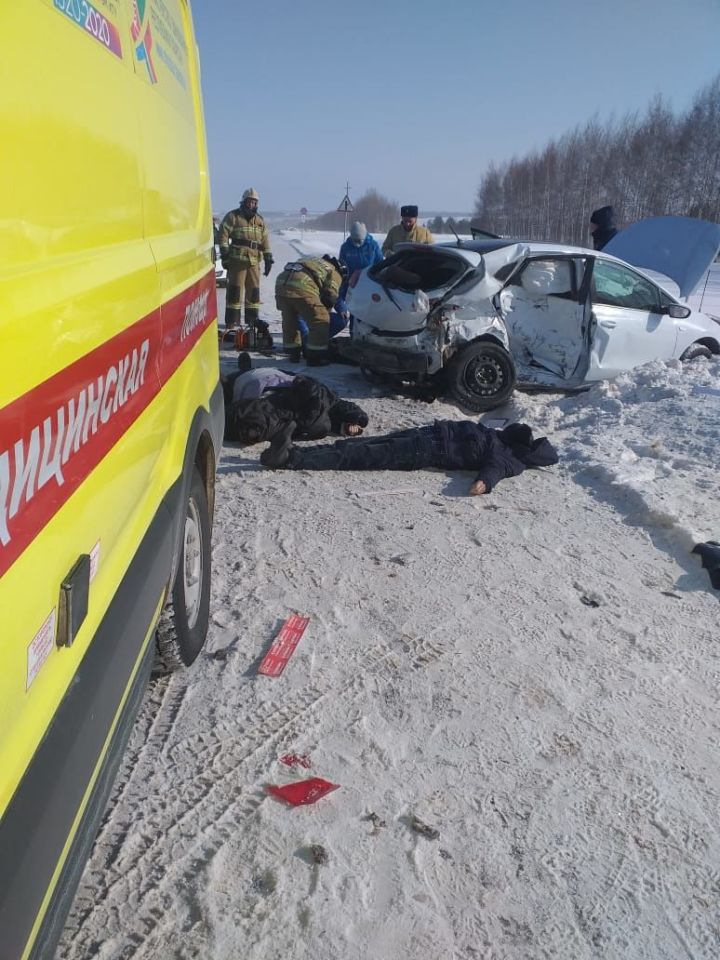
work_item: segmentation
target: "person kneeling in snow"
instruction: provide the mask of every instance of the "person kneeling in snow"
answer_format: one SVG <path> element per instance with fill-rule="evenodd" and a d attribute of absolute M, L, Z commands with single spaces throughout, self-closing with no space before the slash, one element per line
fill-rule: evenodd
<path fill-rule="evenodd" d="M 471 421 L 441 420 L 432 425 L 407 429 L 380 436 L 336 441 L 330 445 L 299 448 L 292 444 L 294 424 L 289 424 L 273 437 L 270 447 L 261 453 L 260 462 L 270 469 L 313 470 L 414 470 L 432 467 L 476 470 L 478 475 L 468 491 L 470 495 L 489 494 L 501 479 L 521 474 L 526 468 L 551 465 L 558 462 L 557 452 L 546 438 L 533 439 L 531 427 L 520 423 L 512 424 L 499 431 Z"/>
<path fill-rule="evenodd" d="M 248 359 L 237 374 L 223 378 L 226 411 L 224 439 L 249 444 L 270 440 L 292 422 L 292 429 L 289 435 L 294 440 L 320 440 L 331 433 L 343 436 L 359 436 L 368 422 L 367 414 L 355 403 L 341 398 L 328 387 L 312 377 L 293 374 L 268 366 L 255 370 L 249 369 L 249 356 L 240 354 Z"/>

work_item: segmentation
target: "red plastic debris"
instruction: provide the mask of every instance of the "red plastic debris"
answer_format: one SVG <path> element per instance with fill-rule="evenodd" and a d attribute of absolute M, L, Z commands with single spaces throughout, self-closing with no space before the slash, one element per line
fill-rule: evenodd
<path fill-rule="evenodd" d="M 282 673 L 297 645 L 309 622 L 309 618 L 302 617 L 293 613 L 283 624 L 272 645 L 259 667 L 259 673 L 271 677 L 279 677 Z"/>
<path fill-rule="evenodd" d="M 339 788 L 339 786 L 321 778 L 312 778 L 281 786 L 270 785 L 266 788 L 268 793 L 288 803 L 293 806 L 310 804 L 314 803 L 331 792 Z"/>
<path fill-rule="evenodd" d="M 306 769 L 311 768 L 311 763 L 310 758 L 306 755 L 300 755 L 292 753 L 288 753 L 280 757 L 278 761 L 285 765 L 290 766 L 294 766 L 298 765 Z"/>

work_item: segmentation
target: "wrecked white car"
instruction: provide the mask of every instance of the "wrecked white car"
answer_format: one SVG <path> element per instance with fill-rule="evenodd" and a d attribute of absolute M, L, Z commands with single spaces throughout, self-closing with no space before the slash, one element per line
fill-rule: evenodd
<path fill-rule="evenodd" d="M 673 279 L 683 299 L 690 295 L 720 249 L 720 225 L 685 218 L 663 217 L 643 221 L 624 230 L 601 252 L 568 246 L 497 238 L 435 245 L 404 244 L 393 256 L 351 278 L 348 303 L 354 318 L 352 337 L 342 343 L 342 353 L 359 364 L 370 379 L 385 377 L 402 381 L 440 383 L 457 402 L 480 413 L 506 401 L 516 385 L 578 389 L 592 381 L 607 379 L 650 360 L 693 357 L 720 353 L 720 321 L 692 309 L 637 266 Z"/>

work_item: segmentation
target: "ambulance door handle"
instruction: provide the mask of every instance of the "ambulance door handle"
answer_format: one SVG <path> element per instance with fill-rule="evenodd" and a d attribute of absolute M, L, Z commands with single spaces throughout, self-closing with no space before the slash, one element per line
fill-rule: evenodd
<path fill-rule="evenodd" d="M 89 595 L 91 560 L 90 554 L 82 554 L 78 559 L 73 567 L 61 582 L 59 605 L 58 628 L 56 642 L 58 647 L 70 647 L 74 641 L 81 626 L 87 616 Z"/>

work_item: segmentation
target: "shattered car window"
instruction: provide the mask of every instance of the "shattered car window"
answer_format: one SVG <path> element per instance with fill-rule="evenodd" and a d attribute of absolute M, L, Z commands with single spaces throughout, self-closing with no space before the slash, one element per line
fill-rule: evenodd
<path fill-rule="evenodd" d="M 537 297 L 554 296 L 573 296 L 573 270 L 572 263 L 567 260 L 534 260 L 527 264 L 521 275 L 515 282 L 519 283 L 527 294 Z"/>
<path fill-rule="evenodd" d="M 369 275 L 385 286 L 396 287 L 410 291 L 421 289 L 425 291 L 442 289 L 457 281 L 470 266 L 454 257 L 443 257 L 434 252 L 430 253 L 410 251 L 400 253 L 370 269 Z"/>
<path fill-rule="evenodd" d="M 648 311 L 657 311 L 660 305 L 660 291 L 651 281 L 641 277 L 623 266 L 599 259 L 595 265 L 592 282 L 592 294 L 594 303 Z"/>

